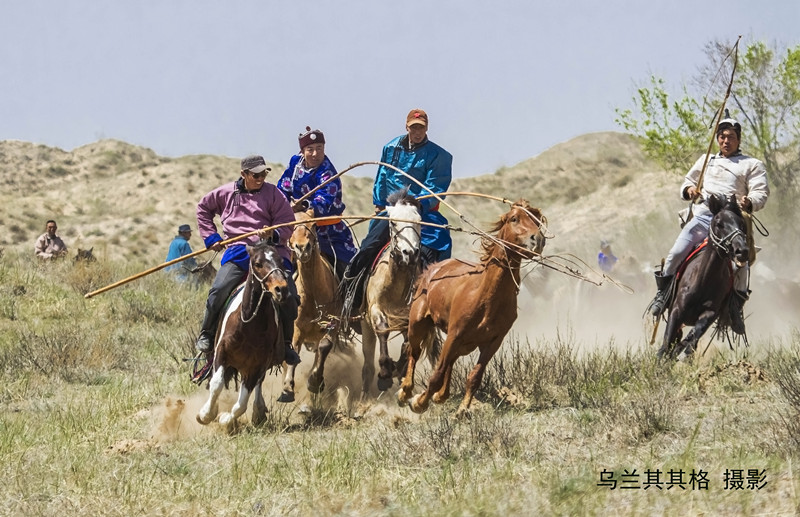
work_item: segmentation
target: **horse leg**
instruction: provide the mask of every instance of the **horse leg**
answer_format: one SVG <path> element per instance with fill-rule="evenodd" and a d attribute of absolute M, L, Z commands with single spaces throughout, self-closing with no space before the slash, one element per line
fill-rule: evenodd
<path fill-rule="evenodd" d="M 296 365 L 286 365 L 286 372 L 284 376 L 283 387 L 282 391 L 277 400 L 278 402 L 285 403 L 295 402 L 295 379 Z M 301 333 L 296 328 L 295 331 L 292 346 L 299 354 L 301 346 Z"/>
<path fill-rule="evenodd" d="M 375 374 L 374 356 L 375 354 L 376 338 L 375 334 L 371 326 L 362 320 L 362 351 L 363 355 L 362 378 L 362 398 L 369 395 Z"/>
<path fill-rule="evenodd" d="M 315 394 L 322 392 L 325 386 L 324 379 L 324 368 L 327 358 L 334 346 L 333 339 L 335 339 L 331 332 L 327 332 L 318 344 L 313 367 L 309 375 L 307 383 L 308 391 Z"/>
<path fill-rule="evenodd" d="M 196 416 L 196 420 L 202 425 L 206 425 L 211 422 L 216 418 L 218 411 L 218 398 L 224 386 L 224 366 L 220 365 L 214 373 L 209 383 L 209 399 L 200 410 Z"/>
<path fill-rule="evenodd" d="M 406 405 L 413 392 L 414 383 L 415 367 L 421 353 L 423 341 L 429 339 L 430 333 L 434 331 L 432 320 L 427 318 L 419 320 L 411 319 L 409 326 L 407 342 L 405 351 L 406 355 L 406 372 L 401 382 L 400 388 L 396 393 L 398 403 L 401 407 Z"/>
<path fill-rule="evenodd" d="M 657 354 L 657 358 L 671 357 L 675 347 L 680 340 L 680 315 L 678 310 L 672 310 L 669 314 L 663 340 L 662 345 Z"/>
<path fill-rule="evenodd" d="M 256 385 L 253 392 L 254 397 L 253 406 L 252 423 L 255 427 L 261 424 L 266 420 L 266 414 L 268 410 L 266 404 L 262 391 L 262 386 L 264 378 L 262 377 Z"/>
<path fill-rule="evenodd" d="M 242 382 L 240 386 L 239 397 L 229 413 L 221 413 L 219 419 L 220 424 L 229 429 L 233 426 L 235 422 L 246 410 L 251 391 L 247 386 L 249 383 L 249 379 L 242 379 Z"/>
<path fill-rule="evenodd" d="M 449 376 L 445 373 L 451 368 L 458 356 L 455 351 L 453 345 L 455 333 L 448 335 L 443 345 L 442 351 L 436 366 L 429 380 L 427 388 L 419 394 L 413 397 L 409 403 L 410 408 L 416 413 L 421 413 L 427 410 L 431 393 L 435 393 L 441 389 L 446 378 L 449 380 Z"/>
<path fill-rule="evenodd" d="M 449 366 L 445 369 L 442 386 L 437 392 L 432 395 L 431 400 L 435 403 L 440 404 L 446 401 L 450 396 L 450 381 L 453 367 L 455 361 L 449 363 Z"/>
<path fill-rule="evenodd" d="M 693 328 L 681 343 L 681 349 L 685 352 L 687 357 L 691 355 L 696 351 L 697 345 L 700 339 L 716 319 L 718 315 L 716 311 L 706 311 L 701 314 Z"/>
<path fill-rule="evenodd" d="M 463 417 L 468 416 L 470 407 L 474 394 L 480 386 L 487 365 L 502 343 L 502 337 L 489 345 L 482 348 L 477 363 L 467 378 L 464 397 L 456 412 L 456 417 Z"/>
<path fill-rule="evenodd" d="M 372 315 L 373 326 L 380 344 L 380 350 L 378 363 L 379 367 L 377 386 L 380 391 L 385 391 L 391 388 L 393 382 L 392 377 L 394 364 L 389 354 L 388 349 L 389 325 L 385 315 L 375 308 Z"/>

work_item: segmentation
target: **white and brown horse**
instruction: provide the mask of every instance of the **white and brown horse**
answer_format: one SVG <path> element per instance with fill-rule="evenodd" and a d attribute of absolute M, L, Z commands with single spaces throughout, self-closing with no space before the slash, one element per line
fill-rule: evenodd
<path fill-rule="evenodd" d="M 545 242 L 542 226 L 544 219 L 539 209 L 530 207 L 526 200 L 517 201 L 495 225 L 492 231 L 496 232 L 493 238 L 485 237 L 482 244 L 483 254 L 479 263 L 475 264 L 456 259 L 450 259 L 431 265 L 419 278 L 409 313 L 407 371 L 397 394 L 398 402 L 401 406 L 408 404 L 414 412 L 421 413 L 427 409 L 431 398 L 438 404 L 449 398 L 449 388 L 452 369 L 457 358 L 469 354 L 477 348 L 480 352 L 477 363 L 467 378 L 465 394 L 457 413 L 462 414 L 468 411 L 475 392 L 480 385 L 486 366 L 498 349 L 517 317 L 517 297 L 519 290 L 521 261 L 541 252 Z M 425 390 L 411 399 L 416 364 L 423 349 L 430 350 L 435 338 L 436 328 L 447 333 L 438 361 Z"/>
<path fill-rule="evenodd" d="M 324 370 L 326 359 L 338 342 L 337 319 L 331 315 L 340 315 L 342 305 L 336 277 L 331 264 L 321 255 L 315 222 L 309 221 L 313 216 L 313 208 L 308 212 L 299 212 L 295 214 L 297 222 L 289 242 L 296 260 L 297 272 L 296 286 L 300 300 L 295 326 L 292 346 L 299 353 L 302 345 L 315 352 L 315 358 L 307 383 L 308 390 L 312 393 L 320 393 L 324 388 Z M 291 402 L 295 400 L 295 366 L 288 366 L 284 377 L 283 390 L 277 401 L 281 402 Z"/>
<path fill-rule="evenodd" d="M 213 375 L 209 383 L 209 399 L 196 416 L 200 424 L 208 424 L 216 418 L 218 411 L 218 398 L 222 390 L 237 373 L 242 378 L 238 399 L 229 413 L 220 414 L 219 423 L 227 427 L 232 426 L 245 411 L 251 394 L 255 394 L 252 422 L 255 426 L 265 420 L 267 410 L 261 389 L 267 370 L 283 362 L 285 352 L 277 305 L 289 294 L 287 279 L 282 268 L 282 259 L 277 250 L 265 240 L 253 246 L 246 246 L 250 258 L 248 275 L 242 287 L 235 294 L 225 312 L 215 340 L 213 363 Z"/>
<path fill-rule="evenodd" d="M 413 286 L 420 270 L 420 236 L 421 208 L 419 202 L 404 190 L 389 195 L 386 208 L 389 217 L 390 241 L 386 250 L 380 255 L 367 280 L 362 315 L 362 342 L 364 361 L 362 372 L 362 387 L 364 396 L 369 393 L 375 374 L 374 358 L 376 341 L 380 342 L 379 368 L 377 386 L 383 392 L 392 386 L 395 364 L 388 352 L 388 338 L 391 331 L 401 331 L 405 343 L 407 339 L 406 325 Z"/>

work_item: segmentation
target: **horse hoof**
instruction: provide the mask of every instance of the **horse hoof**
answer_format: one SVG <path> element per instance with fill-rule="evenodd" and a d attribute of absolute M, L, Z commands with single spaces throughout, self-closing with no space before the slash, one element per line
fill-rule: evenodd
<path fill-rule="evenodd" d="M 380 378 L 380 376 L 377 380 L 377 385 L 379 390 L 382 391 L 386 391 L 392 387 L 393 382 L 391 378 Z"/>
<path fill-rule="evenodd" d="M 404 390 L 400 389 L 401 390 L 398 390 L 396 394 L 397 400 L 398 405 L 401 407 L 405 407 L 408 403 L 408 396 Z"/>
<path fill-rule="evenodd" d="M 292 392 L 284 390 L 281 394 L 277 399 L 278 402 L 285 403 L 295 402 L 295 397 L 294 392 Z"/>
<path fill-rule="evenodd" d="M 324 380 L 318 384 L 314 382 L 309 378 L 307 385 L 307 388 L 310 393 L 319 394 L 324 390 L 325 386 Z"/>
<path fill-rule="evenodd" d="M 202 418 L 200 414 L 198 413 L 196 416 L 196 420 L 199 424 L 203 425 L 207 425 L 210 421 L 210 419 L 206 418 Z"/>
<path fill-rule="evenodd" d="M 228 427 L 231 423 L 233 419 L 233 415 L 230 413 L 224 413 L 220 415 L 219 419 L 219 423 L 223 426 Z"/>
<path fill-rule="evenodd" d="M 420 395 L 416 395 L 410 400 L 409 405 L 410 409 L 415 413 L 419 414 L 424 413 L 427 409 L 427 405 L 423 407 L 423 406 L 418 403 Z"/>

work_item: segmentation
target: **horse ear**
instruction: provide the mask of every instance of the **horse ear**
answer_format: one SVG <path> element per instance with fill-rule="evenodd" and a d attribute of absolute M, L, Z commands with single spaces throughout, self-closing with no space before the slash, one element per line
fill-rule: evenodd
<path fill-rule="evenodd" d="M 716 214 L 723 208 L 724 204 L 723 200 L 717 195 L 710 195 L 708 198 L 708 202 L 709 210 L 713 213 L 711 214 Z"/>

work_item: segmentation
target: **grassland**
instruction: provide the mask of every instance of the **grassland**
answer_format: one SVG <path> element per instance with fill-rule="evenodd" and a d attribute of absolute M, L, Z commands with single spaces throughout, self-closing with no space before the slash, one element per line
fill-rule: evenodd
<path fill-rule="evenodd" d="M 390 394 L 360 401 L 357 381 L 360 364 L 357 351 L 335 354 L 327 390 L 317 401 L 303 395 L 297 404 L 271 403 L 267 424 L 256 428 L 245 422 L 230 436 L 214 425 L 203 429 L 193 418 L 206 392 L 190 382 L 187 358 L 205 294 L 157 275 L 86 301 L 82 293 L 130 272 L 121 264 L 111 262 L 82 266 L 67 262 L 40 264 L 7 252 L 0 263 L 0 387 L 0 514 L 15 515 L 422 515 L 791 514 L 799 507 L 794 467 L 797 450 L 800 367 L 798 335 L 788 336 L 786 341 L 754 342 L 750 349 L 724 352 L 689 363 L 661 364 L 646 347 L 606 346 L 582 352 L 570 335 L 533 342 L 518 334 L 511 336 L 491 365 L 471 420 L 452 419 L 469 361 L 465 358 L 455 379 L 454 400 L 420 417 L 396 407 Z M 604 469 L 620 480 L 626 468 L 652 484 L 647 490 L 598 487 Z M 725 490 L 725 470 L 743 475 L 743 487 L 756 480 L 761 489 Z M 690 487 L 691 471 L 707 472 L 707 489 Z M 265 395 L 273 402 L 279 390 L 279 377 L 272 375 Z M 310 353 L 303 351 L 304 365 L 310 364 Z M 654 485 L 657 469 L 662 489 Z"/>

